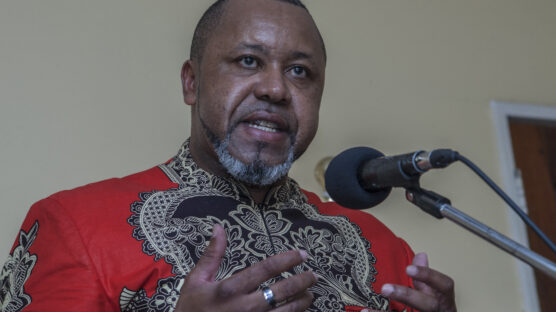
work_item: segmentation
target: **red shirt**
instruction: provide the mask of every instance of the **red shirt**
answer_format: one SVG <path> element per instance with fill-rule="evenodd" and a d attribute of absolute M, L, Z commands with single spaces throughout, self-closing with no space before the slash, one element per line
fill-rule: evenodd
<path fill-rule="evenodd" d="M 380 295 L 379 290 L 385 282 L 411 286 L 411 280 L 405 273 L 405 267 L 411 263 L 413 253 L 407 244 L 371 215 L 364 212 L 346 209 L 334 203 L 322 203 L 315 194 L 301 190 L 293 180 L 273 189 L 263 203 L 254 203 L 243 185 L 233 180 L 212 175 L 202 170 L 192 161 L 186 142 L 176 157 L 168 163 L 121 179 L 112 179 L 61 192 L 40 201 L 31 207 L 1 275 L 1 302 L 3 310 L 20 311 L 173 311 L 179 295 L 180 282 L 194 266 L 209 242 L 213 223 L 224 225 L 229 245 L 216 279 L 223 279 L 270 256 L 291 249 L 305 249 L 309 255 L 308 260 L 291 271 L 266 281 L 260 289 L 301 270 L 311 270 L 319 275 L 319 282 L 310 289 L 316 296 L 309 311 L 358 311 L 364 307 L 402 311 L 407 308 Z"/>

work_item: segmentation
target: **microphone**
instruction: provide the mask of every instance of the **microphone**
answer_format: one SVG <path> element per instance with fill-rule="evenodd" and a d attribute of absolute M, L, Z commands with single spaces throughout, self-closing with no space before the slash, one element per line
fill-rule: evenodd
<path fill-rule="evenodd" d="M 357 209 L 369 208 L 379 204 L 389 195 L 392 187 L 403 187 L 407 188 L 418 187 L 418 180 L 421 174 L 433 168 L 444 168 L 456 160 L 457 152 L 449 149 L 437 149 L 430 152 L 421 151 L 395 156 L 386 156 L 377 150 L 367 147 L 355 147 L 344 151 L 335 157 L 329 164 L 325 174 L 325 184 L 328 194 L 339 204 L 348 208 Z"/>

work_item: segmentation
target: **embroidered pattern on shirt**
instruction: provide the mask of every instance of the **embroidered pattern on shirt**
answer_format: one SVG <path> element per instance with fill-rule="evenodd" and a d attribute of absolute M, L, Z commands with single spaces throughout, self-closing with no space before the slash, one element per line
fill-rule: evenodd
<path fill-rule="evenodd" d="M 9 256 L 0 274 L 0 311 L 11 312 L 20 311 L 31 303 L 32 298 L 24 290 L 24 284 L 29 277 L 35 265 L 38 258 L 36 254 L 30 255 L 29 250 L 37 236 L 39 225 L 38 221 L 35 222 L 28 232 L 20 229 L 19 240 L 18 244 Z"/>
<path fill-rule="evenodd" d="M 121 311 L 126 312 L 160 311 L 167 312 L 173 311 L 178 300 L 181 286 L 182 278 L 173 276 L 171 277 L 159 280 L 157 284 L 157 291 L 152 297 L 148 297 L 145 290 L 134 291 L 126 288 L 124 288 L 120 295 L 120 305 Z"/>
<path fill-rule="evenodd" d="M 172 272 L 178 276 L 186 276 L 192 269 L 210 241 L 212 225 L 220 223 L 226 231 L 228 243 L 224 258 L 217 275 L 217 280 L 226 278 L 270 256 L 290 249 L 305 249 L 308 253 L 309 259 L 290 272 L 286 272 L 263 283 L 263 287 L 296 273 L 312 269 L 319 277 L 319 282 L 310 289 L 316 297 L 308 311 L 343 311 L 345 306 L 355 305 L 387 310 L 389 306 L 388 299 L 374 292 L 370 286 L 377 272 L 373 266 L 376 260 L 369 250 L 371 245 L 362 235 L 359 227 L 351 222 L 344 216 L 330 216 L 320 214 L 315 206 L 311 205 L 295 182 L 291 180 L 273 190 L 263 205 L 257 205 L 250 199 L 247 189 L 237 182 L 209 174 L 197 166 L 190 157 L 187 140 L 175 159 L 168 164 L 159 167 L 180 187 L 160 192 L 140 193 L 141 200 L 132 204 L 133 215 L 127 221 L 134 227 L 133 236 L 143 243 L 143 251 L 149 255 L 154 255 L 156 260 L 163 259 L 172 266 Z M 149 299 L 139 291 L 135 293 L 142 297 L 144 304 Z"/>

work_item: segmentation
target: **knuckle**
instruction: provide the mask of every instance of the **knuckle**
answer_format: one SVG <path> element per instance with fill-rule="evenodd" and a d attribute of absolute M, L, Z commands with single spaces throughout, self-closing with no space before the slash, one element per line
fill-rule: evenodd
<path fill-rule="evenodd" d="M 219 285 L 216 289 L 216 296 L 219 298 L 228 298 L 234 295 L 235 293 L 235 287 L 234 287 L 229 283 L 223 282 L 219 284 Z"/>
<path fill-rule="evenodd" d="M 448 278 L 446 282 L 446 289 L 449 290 L 453 290 L 455 285 L 453 284 L 455 284 L 453 279 L 452 278 Z"/>
<path fill-rule="evenodd" d="M 284 299 L 294 296 L 297 292 L 298 286 L 298 284 L 292 281 L 291 281 L 283 285 L 286 287 L 281 288 L 282 296 Z"/>
<path fill-rule="evenodd" d="M 409 297 L 411 294 L 410 289 L 405 287 L 399 287 L 395 286 L 394 289 L 394 293 L 398 296 L 405 297 Z"/>
<path fill-rule="evenodd" d="M 202 254 L 201 257 L 204 258 L 212 258 L 216 257 L 217 252 L 216 251 L 214 247 L 214 245 L 212 241 L 211 242 L 208 246 L 207 246 L 205 250 Z"/>
<path fill-rule="evenodd" d="M 281 272 L 280 267 L 278 259 L 274 257 L 271 257 L 264 260 L 264 269 L 268 272 Z"/>
<path fill-rule="evenodd" d="M 279 284 L 276 285 L 276 294 L 280 301 L 281 300 L 286 300 L 291 297 L 295 295 L 298 291 L 299 283 L 297 283 L 293 277 L 284 280 Z"/>
<path fill-rule="evenodd" d="M 454 280 L 452 279 L 453 278 L 447 277 L 443 279 L 442 280 L 439 287 L 439 291 L 443 293 L 449 293 L 453 292 L 454 288 Z"/>
<path fill-rule="evenodd" d="M 425 280 L 429 280 L 431 277 L 431 272 L 432 272 L 429 268 L 423 267 L 418 267 L 417 276 L 422 279 Z"/>

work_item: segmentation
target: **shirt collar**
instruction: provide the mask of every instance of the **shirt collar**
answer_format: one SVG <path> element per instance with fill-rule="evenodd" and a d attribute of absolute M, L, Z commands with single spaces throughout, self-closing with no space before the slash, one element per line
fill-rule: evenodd
<path fill-rule="evenodd" d="M 246 186 L 242 182 L 238 181 L 230 176 L 224 177 L 215 175 L 199 167 L 192 158 L 190 150 L 189 137 L 181 146 L 177 154 L 168 165 L 175 173 L 173 181 L 181 185 L 189 183 L 192 176 L 195 176 L 196 181 L 202 181 L 205 183 L 226 183 L 235 187 L 229 188 L 237 192 L 238 198 L 242 198 L 244 202 L 254 205 L 254 201 L 250 195 Z M 306 203 L 307 199 L 298 184 L 292 179 L 288 177 L 284 182 L 271 188 L 267 194 L 263 203 L 265 205 L 271 205 L 293 201 L 301 203 Z"/>

